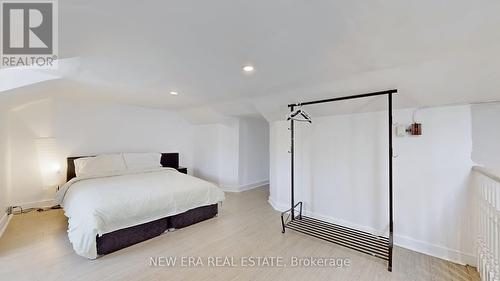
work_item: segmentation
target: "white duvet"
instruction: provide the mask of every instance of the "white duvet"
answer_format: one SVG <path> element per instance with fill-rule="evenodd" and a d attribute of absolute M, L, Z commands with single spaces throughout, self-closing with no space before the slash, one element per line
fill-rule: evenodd
<path fill-rule="evenodd" d="M 90 259 L 97 259 L 96 236 L 181 213 L 194 208 L 215 204 L 224 200 L 224 193 L 212 183 L 181 173 L 174 169 L 168 168 L 156 168 L 154 169 L 113 174 L 82 178 L 74 178 L 61 188 L 56 195 L 56 202 L 62 206 L 68 219 L 68 235 L 74 249 L 77 254 Z"/>

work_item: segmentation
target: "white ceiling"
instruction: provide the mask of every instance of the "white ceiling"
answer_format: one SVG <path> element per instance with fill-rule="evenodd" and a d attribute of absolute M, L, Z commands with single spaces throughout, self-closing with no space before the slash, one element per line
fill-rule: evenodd
<path fill-rule="evenodd" d="M 261 113 L 269 119 L 281 118 L 287 103 L 390 88 L 400 88 L 400 94 L 396 102 L 398 107 L 411 107 L 500 99 L 500 54 L 500 2 L 496 0 L 429 0 L 413 1 L 407 0 L 337 1 L 259 0 L 249 1 L 239 0 L 127 1 L 119 0 L 95 1 L 59 0 L 59 49 L 61 58 L 66 58 L 71 70 L 60 73 L 62 83 L 73 86 L 78 85 L 87 97 L 190 112 L 194 115 L 209 111 L 230 115 Z M 252 75 L 242 75 L 241 67 L 248 63 L 255 65 L 257 71 Z M 179 96 L 168 95 L 171 90 L 179 91 Z"/>

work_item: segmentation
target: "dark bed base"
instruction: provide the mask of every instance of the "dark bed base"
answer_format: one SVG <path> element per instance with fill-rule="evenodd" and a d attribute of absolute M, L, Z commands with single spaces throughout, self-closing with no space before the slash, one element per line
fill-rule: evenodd
<path fill-rule="evenodd" d="M 105 255 L 155 237 L 160 235 L 169 229 L 173 228 L 180 229 L 214 217 L 218 214 L 218 204 L 205 206 L 189 210 L 183 213 L 143 224 L 119 230 L 96 237 L 98 255 Z"/>

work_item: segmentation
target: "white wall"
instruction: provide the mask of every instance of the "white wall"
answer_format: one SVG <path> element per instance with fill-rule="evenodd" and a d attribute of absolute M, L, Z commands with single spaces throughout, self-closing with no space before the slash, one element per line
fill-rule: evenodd
<path fill-rule="evenodd" d="M 470 106 L 432 108 L 421 110 L 418 115 L 418 121 L 423 123 L 423 136 L 417 137 L 395 138 L 395 153 L 400 155 L 394 162 L 395 166 L 396 226 L 396 243 L 411 248 L 450 260 L 462 263 L 475 264 L 475 257 L 474 242 L 469 235 L 473 225 L 471 221 L 472 209 L 472 191 L 469 184 L 471 168 L 473 164 L 471 159 L 472 147 L 471 115 Z M 401 123 L 411 123 L 411 110 L 397 112 L 395 121 Z"/>
<path fill-rule="evenodd" d="M 240 118 L 239 127 L 239 137 L 240 141 L 239 150 L 239 183 L 241 187 L 248 188 L 268 183 L 269 179 L 269 124 L 263 117 L 246 117 L 244 118 Z"/>
<path fill-rule="evenodd" d="M 208 179 L 226 189 L 233 188 L 238 186 L 238 156 L 239 142 L 238 123 L 236 120 L 231 124 L 215 124 L 197 125 L 194 129 L 194 161 L 195 165 L 194 170 L 194 175 L 198 177 Z"/>
<path fill-rule="evenodd" d="M 470 157 L 472 148 L 470 106 L 427 108 L 417 115 L 423 124 L 423 135 L 419 137 L 406 136 L 393 139 L 396 157 L 394 161 L 395 233 L 396 244 L 415 250 L 462 263 L 474 263 L 472 241 L 467 235 L 469 227 L 468 213 L 470 206 L 468 182 L 472 162 Z M 318 217 L 376 233 L 386 233 L 388 228 L 387 129 L 386 112 L 378 112 L 314 118 L 312 125 L 297 124 L 296 141 L 296 201 L 303 200 L 307 211 Z M 278 209 L 288 209 L 290 203 L 289 186 L 290 182 L 289 159 L 289 137 L 287 122 L 280 121 L 271 124 L 271 182 L 270 203 Z M 411 124 L 412 109 L 395 111 L 395 122 L 402 124 Z"/>
<path fill-rule="evenodd" d="M 480 104 L 472 106 L 472 120 L 473 142 L 473 150 L 472 157 L 475 162 L 488 168 L 494 171 L 498 174 L 500 174 L 500 132 L 499 128 L 500 114 L 500 102 L 498 103 Z"/>
<path fill-rule="evenodd" d="M 71 156 L 88 155 L 126 151 L 133 152 L 144 152 L 148 151 L 165 152 L 179 152 L 181 165 L 193 169 L 193 127 L 174 113 L 166 111 L 138 107 L 79 101 L 58 98 L 38 101 L 10 111 L 10 122 L 12 185 L 12 203 L 16 205 L 26 205 L 26 203 L 38 202 L 47 200 L 48 205 L 54 196 L 54 190 L 44 190 L 42 186 L 34 140 L 40 137 L 52 137 L 56 139 L 59 158 L 64 167 L 66 157 Z M 60 176 L 64 181 L 64 171 Z"/>
<path fill-rule="evenodd" d="M 9 201 L 8 199 L 7 176 L 8 172 L 7 167 L 7 151 L 8 133 L 7 135 L 8 125 L 7 121 L 8 115 L 4 105 L 5 103 L 5 98 L 0 96 L 0 231 L 2 219 L 5 215 L 4 211 L 7 206 Z"/>
<path fill-rule="evenodd" d="M 194 155 L 194 175 L 203 178 L 209 179 L 216 183 L 225 190 L 238 192 L 268 183 L 269 179 L 269 127 L 267 122 L 264 118 L 250 117 L 240 117 L 224 123 L 199 125 L 195 126 Z"/>
<path fill-rule="evenodd" d="M 8 186 L 9 184 L 9 167 L 7 162 L 9 155 L 8 142 L 9 144 L 8 131 L 8 116 L 6 106 L 6 102 L 7 98 L 4 96 L 0 96 L 0 235 L 1 237 L 6 228 L 10 218 L 7 214 L 6 209 L 10 202 L 10 194 Z"/>

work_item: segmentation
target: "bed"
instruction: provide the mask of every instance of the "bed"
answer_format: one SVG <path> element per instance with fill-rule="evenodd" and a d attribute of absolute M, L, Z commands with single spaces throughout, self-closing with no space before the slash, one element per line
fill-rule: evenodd
<path fill-rule="evenodd" d="M 68 158 L 67 182 L 58 192 L 56 196 L 56 202 L 61 205 L 68 220 L 68 236 L 73 248 L 78 255 L 91 259 L 95 259 L 101 255 L 105 255 L 160 235 L 171 229 L 179 229 L 215 217 L 218 213 L 218 203 L 224 201 L 224 194 L 218 187 L 213 184 L 178 171 L 179 157 L 178 153 L 163 153 L 158 155 L 159 163 L 157 167 L 139 168 L 126 167 L 117 171 L 108 171 L 96 174 L 78 174 L 75 162 L 90 158 L 82 156 Z"/>

